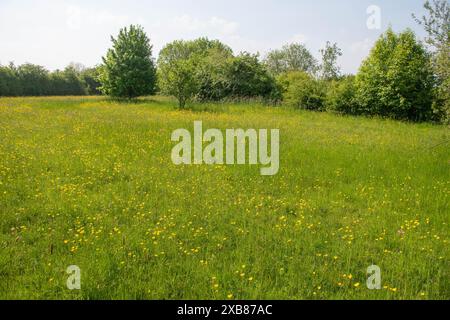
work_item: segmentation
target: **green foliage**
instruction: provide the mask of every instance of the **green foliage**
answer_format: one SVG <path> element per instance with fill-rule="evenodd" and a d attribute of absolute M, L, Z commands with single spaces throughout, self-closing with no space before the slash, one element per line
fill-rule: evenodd
<path fill-rule="evenodd" d="M 346 76 L 341 79 L 332 81 L 329 86 L 327 94 L 326 101 L 327 110 L 338 113 L 355 115 L 360 114 L 361 111 L 356 100 L 355 76 Z"/>
<path fill-rule="evenodd" d="M 316 79 L 307 73 L 299 71 L 295 71 L 281 74 L 277 80 L 281 88 L 284 103 L 302 109 L 321 111 L 325 110 L 325 104 L 327 88 L 327 83 L 321 80 Z"/>
<path fill-rule="evenodd" d="M 200 101 L 218 101 L 223 99 L 229 95 L 231 85 L 230 80 L 230 64 L 233 57 L 233 53 L 231 49 L 224 45 L 217 45 L 206 50 L 201 58 L 201 62 L 197 66 L 196 75 L 199 86 L 196 98 Z"/>
<path fill-rule="evenodd" d="M 50 91 L 49 72 L 45 68 L 40 66 L 27 63 L 27 64 L 22 65 L 17 68 L 17 75 L 21 84 L 22 88 L 22 94 L 26 96 L 40 96 L 47 95 Z"/>
<path fill-rule="evenodd" d="M 342 55 L 342 50 L 338 47 L 336 43 L 332 44 L 327 41 L 325 49 L 320 50 L 322 57 L 322 63 L 320 67 L 321 78 L 325 80 L 335 80 L 339 78 L 341 74 L 341 70 L 337 63 L 338 58 Z"/>
<path fill-rule="evenodd" d="M 160 71 L 159 69 L 160 88 L 165 94 L 175 96 L 178 100 L 180 108 L 184 108 L 187 102 L 191 100 L 193 96 L 197 93 L 199 85 L 195 73 L 196 71 L 194 63 L 192 59 L 179 59 L 181 60 L 174 61 L 169 65 L 161 66 Z"/>
<path fill-rule="evenodd" d="M 99 82 L 100 72 L 100 67 L 96 67 L 92 68 L 89 68 L 82 71 L 80 75 L 82 79 L 86 86 L 86 89 L 89 95 L 100 95 L 101 93 L 100 89 L 101 85 L 100 80 Z"/>
<path fill-rule="evenodd" d="M 363 63 L 356 78 L 357 97 L 362 113 L 415 121 L 425 121 L 432 119 L 433 83 L 433 77 L 429 55 L 421 43 L 417 41 L 413 32 L 409 30 L 397 35 L 390 28 L 376 43 L 369 56 Z"/>
<path fill-rule="evenodd" d="M 301 71 L 312 74 L 316 73 L 319 67 L 317 61 L 306 47 L 302 44 L 298 43 L 286 45 L 281 49 L 279 50 L 274 50 L 269 53 L 264 61 L 268 69 L 272 74 L 276 76 L 286 72 L 297 71 Z"/>
<path fill-rule="evenodd" d="M 108 50 L 106 57 L 103 57 L 103 64 L 99 78 L 102 85 L 100 89 L 104 94 L 114 97 L 130 99 L 145 95 L 150 95 L 155 93 L 156 77 L 156 70 L 152 56 L 152 47 L 149 39 L 141 26 L 137 26 L 131 25 L 130 27 L 121 29 L 117 38 L 111 37 L 113 48 Z"/>
<path fill-rule="evenodd" d="M 176 97 L 180 108 L 184 108 L 187 102 L 191 100 L 199 90 L 199 82 L 196 73 L 204 49 L 207 45 L 202 39 L 197 42 L 178 40 L 165 46 L 160 52 L 158 62 L 158 86 L 162 93 Z"/>
<path fill-rule="evenodd" d="M 434 0 L 431 2 L 427 0 L 424 5 L 428 15 L 419 19 L 414 16 L 417 22 L 423 26 L 428 35 L 426 41 L 433 49 L 432 55 L 433 59 L 433 66 L 437 82 L 435 90 L 435 97 L 433 105 L 433 110 L 437 119 L 448 123 L 450 122 L 450 4 L 445 0 Z"/>
<path fill-rule="evenodd" d="M 18 96 L 23 94 L 22 87 L 17 73 L 17 69 L 12 63 L 8 66 L 0 66 L 0 96 Z"/>
<path fill-rule="evenodd" d="M 258 55 L 254 55 L 247 53 L 242 53 L 230 60 L 228 80 L 230 84 L 228 95 L 232 97 L 242 97 L 246 98 L 255 97 L 260 97 L 271 100 L 277 98 L 277 87 L 276 82 L 273 76 L 271 76 L 265 66 L 259 62 Z"/>
<path fill-rule="evenodd" d="M 0 96 L 36 96 L 53 95 L 57 96 L 66 95 L 86 95 L 88 91 L 87 85 L 82 76 L 84 71 L 76 67 L 73 64 L 68 66 L 64 71 L 57 70 L 51 73 L 43 67 L 31 64 L 25 64 L 17 67 L 12 64 L 8 66 L 0 66 Z"/>
<path fill-rule="evenodd" d="M 50 83 L 51 91 L 52 95 L 61 95 L 59 96 L 68 95 L 87 95 L 87 89 L 85 84 L 81 78 L 80 70 L 75 69 L 73 66 L 69 66 L 63 71 L 58 70 L 50 74 Z"/>
<path fill-rule="evenodd" d="M 204 38 L 191 41 L 175 41 L 167 45 L 161 50 L 158 61 L 159 87 L 162 93 L 174 96 L 178 99 L 180 108 L 184 108 L 187 102 L 195 98 L 201 101 L 218 101 L 227 98 L 250 98 L 259 97 L 270 100 L 276 97 L 277 89 L 275 79 L 270 75 L 264 65 L 260 63 L 257 55 L 242 53 L 237 56 L 233 56 L 232 50 L 227 46 L 216 40 L 212 41 Z"/>

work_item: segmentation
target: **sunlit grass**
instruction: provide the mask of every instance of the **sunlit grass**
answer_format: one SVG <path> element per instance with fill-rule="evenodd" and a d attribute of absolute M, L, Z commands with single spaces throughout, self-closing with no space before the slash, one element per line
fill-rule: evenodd
<path fill-rule="evenodd" d="M 96 97 L 0 99 L 0 298 L 97 299 L 361 299 L 450 299 L 449 264 L 449 226 L 450 160 L 448 128 L 429 124 L 410 124 L 386 120 L 347 117 L 246 104 L 238 105 L 195 105 L 193 110 L 179 111 L 169 98 L 150 98 L 127 104 Z M 171 132 L 179 128 L 192 129 L 194 120 L 202 120 L 205 128 L 279 128 L 281 136 L 280 171 L 276 177 L 262 177 L 258 166 L 174 166 L 171 161 Z M 66 267 L 78 264 L 82 273 L 82 291 L 71 291 L 66 288 Z M 383 289 L 372 291 L 366 288 L 366 268 L 373 264 L 381 267 Z"/>

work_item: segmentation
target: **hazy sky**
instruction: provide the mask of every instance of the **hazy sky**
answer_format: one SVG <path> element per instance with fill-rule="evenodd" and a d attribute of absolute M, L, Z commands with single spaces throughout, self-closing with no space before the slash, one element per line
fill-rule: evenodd
<path fill-rule="evenodd" d="M 69 62 L 79 62 L 88 66 L 98 65 L 110 44 L 110 35 L 115 35 L 121 27 L 133 23 L 143 25 L 153 44 L 155 57 L 164 44 L 176 39 L 191 39 L 201 36 L 222 40 L 236 51 L 260 52 L 263 57 L 268 50 L 281 47 L 285 43 L 302 41 L 318 57 L 319 50 L 327 40 L 338 43 L 345 55 L 339 61 L 345 73 L 356 72 L 362 60 L 368 53 L 374 41 L 390 24 L 396 32 L 410 27 L 423 37 L 423 30 L 412 20 L 411 13 L 423 14 L 423 0 L 418 0 L 223 0 L 129 0 L 125 1 L 113 0 L 0 0 L 0 63 L 5 64 L 11 60 L 18 64 L 29 62 L 42 65 L 50 69 L 64 68 Z M 376 4 L 381 10 L 381 29 L 368 29 L 367 24 L 368 17 L 367 8 Z"/>

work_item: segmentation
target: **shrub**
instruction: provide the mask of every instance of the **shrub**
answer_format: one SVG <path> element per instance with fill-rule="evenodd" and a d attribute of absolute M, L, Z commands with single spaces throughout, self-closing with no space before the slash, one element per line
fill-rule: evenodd
<path fill-rule="evenodd" d="M 258 61 L 258 56 L 247 53 L 243 53 L 229 60 L 230 61 L 228 69 L 228 92 L 227 96 L 251 98 L 260 97 L 269 100 L 275 99 L 277 95 L 277 87 L 275 78 L 271 76 L 265 66 Z"/>
<path fill-rule="evenodd" d="M 374 114 L 399 119 L 418 121 L 430 120 L 433 115 L 432 109 L 433 93 L 433 75 L 429 56 L 422 44 L 417 41 L 413 32 L 409 30 L 397 35 L 390 29 L 377 41 L 369 56 L 363 63 L 356 78 L 357 98 L 363 112 L 367 114 Z"/>
<path fill-rule="evenodd" d="M 310 110 L 321 111 L 325 110 L 325 103 L 327 88 L 327 83 L 323 81 L 315 79 L 310 75 L 304 72 L 294 71 L 296 72 L 291 72 L 285 73 L 278 77 L 278 82 L 280 86 L 284 103 L 298 108 Z"/>
<path fill-rule="evenodd" d="M 257 55 L 242 53 L 237 56 L 233 56 L 232 50 L 227 46 L 216 40 L 212 41 L 204 38 L 191 41 L 175 41 L 167 45 L 161 50 L 158 61 L 159 86 L 162 93 L 174 96 L 178 99 L 181 109 L 185 106 L 186 102 L 195 98 L 200 101 L 217 101 L 226 99 L 261 98 L 272 101 L 277 95 L 277 88 L 275 79 L 271 76 L 264 65 L 259 62 Z"/>
<path fill-rule="evenodd" d="M 233 55 L 231 50 L 223 44 L 223 47 L 210 48 L 201 59 L 201 61 L 198 66 L 196 74 L 199 85 L 199 89 L 196 96 L 199 101 L 216 101 L 223 100 L 229 94 L 231 87 L 230 79 L 229 75 L 231 59 L 233 59 Z"/>
<path fill-rule="evenodd" d="M 327 110 L 334 112 L 345 114 L 349 114 L 356 115 L 362 113 L 357 103 L 356 99 L 355 76 L 348 76 L 338 80 L 332 81 L 329 86 L 326 99 L 326 104 Z"/>
<path fill-rule="evenodd" d="M 100 81 L 99 80 L 100 72 L 100 68 L 99 67 L 95 67 L 93 68 L 89 68 L 82 71 L 80 76 L 86 87 L 87 93 L 90 95 L 100 95 L 101 93 L 100 89 L 101 85 Z"/>

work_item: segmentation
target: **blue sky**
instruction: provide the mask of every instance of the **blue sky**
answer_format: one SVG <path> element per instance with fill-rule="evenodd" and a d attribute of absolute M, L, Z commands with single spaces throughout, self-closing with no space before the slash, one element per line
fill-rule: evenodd
<path fill-rule="evenodd" d="M 116 34 L 121 27 L 133 23 L 141 24 L 147 32 L 154 46 L 155 57 L 165 43 L 178 39 L 191 39 L 202 36 L 221 40 L 228 44 L 237 52 L 241 51 L 258 52 L 263 56 L 270 50 L 291 42 L 302 42 L 317 56 L 327 40 L 338 43 L 344 54 L 339 61 L 345 73 L 354 73 L 368 53 L 375 40 L 390 24 L 396 32 L 410 27 L 422 38 L 424 34 L 421 28 L 412 20 L 411 13 L 424 14 L 422 0 L 266 0 L 146 0 L 130 0 L 126 1 L 112 0 L 89 1 L 85 0 L 0 0 L 0 63 L 5 64 L 10 61 L 20 64 L 26 62 L 36 63 L 51 69 L 64 68 L 69 62 L 79 62 L 89 66 L 98 64 L 110 45 L 110 35 Z M 379 6 L 381 15 L 381 29 L 369 29 L 366 24 L 370 16 L 366 9 L 372 5 Z"/>

